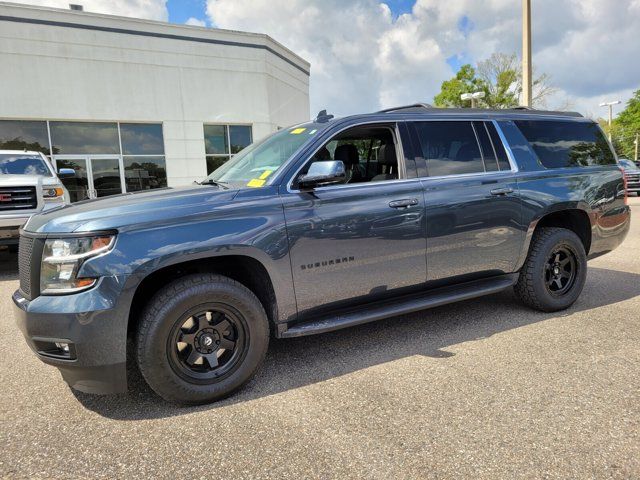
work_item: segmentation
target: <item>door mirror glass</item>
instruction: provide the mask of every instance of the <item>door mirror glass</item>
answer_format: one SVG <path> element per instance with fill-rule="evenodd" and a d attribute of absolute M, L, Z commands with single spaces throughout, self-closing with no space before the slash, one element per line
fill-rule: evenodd
<path fill-rule="evenodd" d="M 75 170 L 71 168 L 60 168 L 58 171 L 58 178 L 63 179 L 74 178 L 75 176 Z"/>
<path fill-rule="evenodd" d="M 346 179 L 345 164 L 340 160 L 333 160 L 329 161 L 316 161 L 311 164 L 307 173 L 300 176 L 298 182 L 300 189 L 311 189 L 322 186 L 345 183 Z"/>

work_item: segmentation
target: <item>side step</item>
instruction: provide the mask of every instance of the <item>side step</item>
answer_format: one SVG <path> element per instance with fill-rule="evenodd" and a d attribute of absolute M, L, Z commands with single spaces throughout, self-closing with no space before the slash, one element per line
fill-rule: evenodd
<path fill-rule="evenodd" d="M 289 338 L 323 333 L 399 315 L 406 314 L 451 303 L 470 299 L 498 292 L 510 287 L 516 283 L 519 274 L 508 274 L 437 289 L 361 306 L 356 309 L 351 309 L 341 313 L 317 318 L 296 324 L 279 333 L 279 338 Z"/>

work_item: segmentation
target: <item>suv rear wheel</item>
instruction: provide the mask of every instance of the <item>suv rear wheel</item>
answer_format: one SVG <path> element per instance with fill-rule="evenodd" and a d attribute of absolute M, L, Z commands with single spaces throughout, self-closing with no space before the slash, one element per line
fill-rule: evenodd
<path fill-rule="evenodd" d="M 198 404 L 211 402 L 229 395 L 250 380 L 264 360 L 269 340 L 269 329 L 268 320 L 260 302 L 251 291 L 239 283 L 224 276 L 208 274 L 200 274 L 184 277 L 166 286 L 154 296 L 145 309 L 138 329 L 136 355 L 140 371 L 151 388 L 162 397 L 170 401 L 183 404 Z"/>
<path fill-rule="evenodd" d="M 514 288 L 515 292 L 522 302 L 531 307 L 546 312 L 551 312 L 566 309 L 576 301 L 582 291 L 586 279 L 587 261 L 585 250 L 580 238 L 573 232 L 564 228 L 544 227 L 535 231 L 527 258 L 520 272 L 518 281 Z"/>

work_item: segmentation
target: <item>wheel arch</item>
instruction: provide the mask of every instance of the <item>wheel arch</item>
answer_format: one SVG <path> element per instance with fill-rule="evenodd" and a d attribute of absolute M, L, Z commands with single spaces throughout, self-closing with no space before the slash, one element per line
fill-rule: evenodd
<path fill-rule="evenodd" d="M 587 256 L 591 248 L 593 225 L 592 217 L 588 210 L 582 206 L 578 205 L 557 208 L 543 212 L 540 216 L 535 219 L 529 224 L 526 235 L 525 244 L 517 267 L 518 271 L 524 263 L 528 254 L 533 236 L 538 229 L 545 227 L 555 227 L 564 228 L 574 232 L 580 239 L 584 247 Z"/>
<path fill-rule="evenodd" d="M 133 295 L 127 325 L 127 337 L 132 340 L 144 307 L 157 291 L 172 281 L 191 274 L 202 273 L 213 273 L 225 276 L 237 281 L 247 287 L 257 296 L 264 308 L 272 328 L 278 320 L 278 304 L 273 281 L 265 265 L 255 258 L 248 255 L 235 254 L 195 259 L 170 264 L 148 273 L 138 284 Z"/>

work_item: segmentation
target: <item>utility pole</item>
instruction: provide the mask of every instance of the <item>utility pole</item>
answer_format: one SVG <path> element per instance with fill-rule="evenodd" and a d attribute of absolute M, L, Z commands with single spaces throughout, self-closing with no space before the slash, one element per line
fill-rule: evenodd
<path fill-rule="evenodd" d="M 615 101 L 607 102 L 600 103 L 599 107 L 608 107 L 608 127 L 609 133 L 608 131 L 608 136 L 610 143 L 612 140 L 612 109 L 613 105 L 616 105 L 621 103 L 620 99 Z"/>
<path fill-rule="evenodd" d="M 531 57 L 532 53 L 531 44 L 531 0 L 522 0 L 522 105 L 528 107 L 532 107 L 532 61 Z"/>
<path fill-rule="evenodd" d="M 635 144 L 635 149 L 634 160 L 637 162 L 639 159 L 638 153 L 639 149 L 640 137 L 640 133 L 638 132 L 636 132 L 634 144 Z"/>

